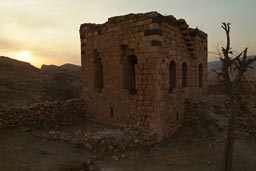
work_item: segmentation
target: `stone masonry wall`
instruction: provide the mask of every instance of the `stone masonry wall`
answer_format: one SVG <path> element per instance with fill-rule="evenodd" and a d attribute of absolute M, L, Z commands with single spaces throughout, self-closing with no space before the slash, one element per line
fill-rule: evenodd
<path fill-rule="evenodd" d="M 163 55 L 162 60 L 160 64 L 158 64 L 157 97 L 157 104 L 159 123 L 160 127 L 158 131 L 158 136 L 165 138 L 172 134 L 182 125 L 186 108 L 185 104 L 185 100 L 191 96 L 195 94 L 202 94 L 206 92 L 207 87 L 206 83 L 207 77 L 207 35 L 199 30 L 197 29 L 190 29 L 184 20 L 178 20 L 176 25 L 170 25 L 166 23 L 162 25 L 163 35 L 163 48 L 162 53 L 168 55 Z M 171 62 L 175 62 L 176 66 L 176 85 L 170 93 L 169 86 L 169 67 Z M 182 66 L 185 62 L 187 66 L 187 86 L 184 87 L 182 84 Z M 202 77 L 203 83 L 201 88 L 199 85 L 199 65 L 201 64 L 203 69 Z"/>
<path fill-rule="evenodd" d="M 152 26 L 152 18 L 156 14 L 152 13 L 147 15 L 128 15 L 123 18 L 119 17 L 110 18 L 108 22 L 102 25 L 86 24 L 82 25 L 80 30 L 81 42 L 83 77 L 83 91 L 88 113 L 88 118 L 113 125 L 124 126 L 124 125 L 151 128 L 155 124 L 152 119 L 156 109 L 155 102 L 156 96 L 155 92 L 156 86 L 156 63 L 158 63 L 158 54 L 157 49 L 154 43 L 156 39 L 154 36 L 144 36 L 146 30 L 150 30 Z M 123 79 L 125 74 L 124 69 L 126 58 L 134 54 L 137 58 L 137 63 L 135 67 L 136 86 L 137 92 L 136 94 L 130 94 L 123 83 Z M 101 93 L 94 86 L 94 66 L 95 50 L 97 50 L 102 61 L 104 75 L 103 78 L 104 86 Z"/>
<path fill-rule="evenodd" d="M 48 127 L 57 125 L 61 126 L 70 124 L 73 122 L 78 121 L 85 120 L 85 116 L 86 112 L 85 111 L 84 102 L 79 99 L 74 100 L 70 100 L 65 102 L 51 102 L 39 104 L 30 107 L 20 108 L 10 108 L 0 107 L 0 129 L 7 128 L 12 128 L 21 126 L 32 127 Z"/>
<path fill-rule="evenodd" d="M 150 128 L 155 131 L 159 141 L 173 134 L 183 121 L 185 109 L 185 99 L 191 95 L 204 93 L 207 88 L 205 83 L 207 78 L 207 35 L 198 29 L 190 29 L 184 19 L 178 20 L 172 16 L 164 16 L 156 12 L 141 14 L 132 14 L 110 18 L 105 24 L 82 24 L 80 28 L 82 68 L 83 92 L 83 96 L 88 114 L 88 119 L 94 120 L 112 125 Z M 128 67 L 127 59 L 132 56 L 136 56 L 135 74 L 134 72 L 136 93 L 131 94 L 127 88 L 125 79 L 127 74 L 124 69 Z M 176 67 L 175 72 L 175 87 L 170 91 L 170 62 L 175 62 Z M 98 81 L 96 61 L 101 61 L 102 69 L 102 80 L 100 90 L 96 85 Z M 187 69 L 186 87 L 182 86 L 182 67 L 185 62 Z M 203 83 L 201 87 L 199 85 L 199 65 L 203 66 L 202 67 L 201 79 Z"/>

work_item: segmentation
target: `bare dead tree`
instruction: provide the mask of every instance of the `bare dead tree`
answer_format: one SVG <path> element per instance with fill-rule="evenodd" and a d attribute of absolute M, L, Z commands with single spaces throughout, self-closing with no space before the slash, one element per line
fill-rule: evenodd
<path fill-rule="evenodd" d="M 235 136 L 237 124 L 237 119 L 241 104 L 241 99 L 240 84 L 245 78 L 244 74 L 253 62 L 256 61 L 256 57 L 252 59 L 247 58 L 247 48 L 238 55 L 234 56 L 231 48 L 230 33 L 230 23 L 225 23 L 225 21 L 222 25 L 222 29 L 225 31 L 227 40 L 226 47 L 221 48 L 222 54 L 220 59 L 222 62 L 222 69 L 220 72 L 216 72 L 218 76 L 224 84 L 226 92 L 231 101 L 231 114 L 229 122 L 227 139 L 226 144 L 225 150 L 224 167 L 223 171 L 232 171 L 232 167 L 233 155 L 235 140 Z M 234 76 L 234 71 L 236 71 Z"/>

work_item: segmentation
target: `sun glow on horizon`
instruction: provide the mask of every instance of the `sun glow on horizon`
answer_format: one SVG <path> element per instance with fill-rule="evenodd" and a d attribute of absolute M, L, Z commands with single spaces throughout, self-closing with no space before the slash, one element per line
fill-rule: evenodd
<path fill-rule="evenodd" d="M 18 60 L 21 60 L 22 61 L 31 63 L 32 61 L 31 55 L 29 51 L 25 50 L 21 52 L 18 56 Z"/>
<path fill-rule="evenodd" d="M 62 65 L 66 63 L 73 63 L 77 65 L 80 65 L 71 61 L 66 61 L 64 62 L 59 60 L 53 59 L 47 56 L 47 55 L 35 53 L 34 51 L 30 50 L 21 50 L 13 51 L 3 50 L 0 56 L 3 56 L 18 60 L 20 61 L 27 62 L 34 66 L 40 69 L 43 64 L 48 65 Z"/>
<path fill-rule="evenodd" d="M 32 61 L 31 55 L 29 51 L 25 50 L 22 51 L 18 54 L 17 59 L 22 61 L 31 63 Z"/>
<path fill-rule="evenodd" d="M 40 60 L 41 58 L 37 56 L 33 56 L 35 55 L 31 53 L 33 52 L 26 50 L 24 50 L 19 53 L 18 54 L 16 59 L 18 59 L 18 60 L 30 63 L 30 64 L 40 68 L 43 63 L 44 62 Z"/>
<path fill-rule="evenodd" d="M 24 51 L 21 51 L 15 54 L 17 55 L 14 55 L 14 58 L 21 61 L 30 63 L 30 64 L 35 66 L 39 68 L 40 68 L 44 61 L 41 60 L 41 57 L 37 56 L 37 55 L 35 56 L 31 51 L 27 50 L 22 50 Z"/>

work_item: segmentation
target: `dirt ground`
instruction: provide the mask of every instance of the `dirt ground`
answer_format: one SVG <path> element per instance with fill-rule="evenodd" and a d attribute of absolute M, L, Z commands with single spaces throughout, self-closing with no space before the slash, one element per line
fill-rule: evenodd
<path fill-rule="evenodd" d="M 94 160 L 93 166 L 90 170 L 115 171 L 186 171 L 213 171 L 220 170 L 222 163 L 224 144 L 225 140 L 223 135 L 210 137 L 202 135 L 198 135 L 183 133 L 174 136 L 165 141 L 161 144 L 153 145 L 149 147 L 142 147 L 119 153 L 111 152 L 98 152 L 97 149 L 89 150 L 85 148 L 78 147 L 69 143 L 52 141 L 38 137 L 33 136 L 32 132 L 27 132 L 15 129 L 17 130 L 6 130 L 0 132 L 0 171 L 58 171 L 62 168 L 69 165 L 86 162 Z M 236 141 L 234 161 L 234 171 L 254 171 L 256 166 L 256 139 L 241 139 Z"/>
<path fill-rule="evenodd" d="M 96 147 L 90 149 L 66 142 L 47 139 L 36 135 L 50 130 L 32 130 L 22 129 L 0 130 L 0 171 L 88 171 L 86 170 L 95 171 L 216 171 L 221 170 L 224 151 L 226 128 L 224 115 L 216 115 L 213 110 L 209 108 L 208 113 L 216 120 L 214 122 L 192 127 L 183 127 L 174 135 L 160 144 L 152 145 L 145 147 L 135 147 L 122 152 L 108 151 L 102 151 Z M 256 165 L 256 138 L 252 136 L 245 136 L 237 139 L 235 146 L 234 159 L 234 171 L 255 171 Z M 63 128 L 63 131 L 68 130 L 91 130 L 95 128 L 95 123 L 86 122 Z M 220 112 L 220 108 L 217 104 L 216 108 Z"/>

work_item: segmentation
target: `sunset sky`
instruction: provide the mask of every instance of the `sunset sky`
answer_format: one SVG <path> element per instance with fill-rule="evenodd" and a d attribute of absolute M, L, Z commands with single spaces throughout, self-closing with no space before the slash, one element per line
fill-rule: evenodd
<path fill-rule="evenodd" d="M 105 23 L 109 17 L 131 13 L 139 13 L 153 11 L 157 11 L 164 15 L 173 15 L 177 18 L 184 18 L 191 27 L 196 27 L 208 33 L 208 44 L 209 52 L 215 52 L 217 44 L 225 43 L 225 36 L 223 31 L 220 26 L 222 21 L 226 21 L 231 22 L 232 46 L 234 50 L 239 51 L 246 47 L 249 47 L 249 54 L 256 54 L 256 21 L 255 23 L 256 14 L 255 10 L 256 4 L 256 0 L 90 0 L 63 0 L 59 1 L 55 0 L 0 0 L 0 56 L 7 56 L 18 59 L 27 61 L 39 67 L 43 64 L 53 64 L 60 65 L 66 63 L 71 63 L 80 65 L 80 51 L 79 28 L 81 23 Z M 210 61 L 215 58 L 211 54 Z"/>

